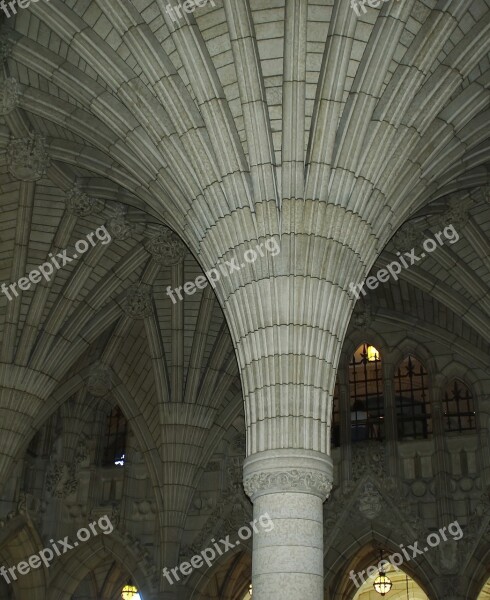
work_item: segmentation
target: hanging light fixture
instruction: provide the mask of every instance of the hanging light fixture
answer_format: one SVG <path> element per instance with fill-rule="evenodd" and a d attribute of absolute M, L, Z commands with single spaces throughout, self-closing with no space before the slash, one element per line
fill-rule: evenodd
<path fill-rule="evenodd" d="M 392 583 L 390 579 L 386 576 L 385 572 L 381 570 L 375 580 L 373 586 L 376 592 L 378 592 L 381 596 L 385 596 L 392 588 Z"/>
<path fill-rule="evenodd" d="M 387 576 L 385 572 L 381 569 L 378 574 L 373 584 L 374 590 L 382 596 L 384 596 L 391 590 L 392 586 L 392 582 Z M 383 561 L 383 554 L 382 549 L 380 552 L 381 562 Z"/>
<path fill-rule="evenodd" d="M 133 600 L 133 597 L 134 599 L 138 592 L 137 587 L 129 583 L 122 588 L 121 596 L 122 600 Z"/>

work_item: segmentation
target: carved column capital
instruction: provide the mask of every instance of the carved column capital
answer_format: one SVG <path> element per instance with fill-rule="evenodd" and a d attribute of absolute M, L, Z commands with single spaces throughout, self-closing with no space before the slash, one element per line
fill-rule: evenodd
<path fill-rule="evenodd" d="M 313 451 L 297 449 L 278 449 L 261 452 L 247 457 L 244 463 L 244 488 L 246 493 L 254 502 L 259 496 L 283 492 L 304 493 L 320 497 L 323 501 L 329 496 L 333 482 L 333 465 L 330 456 Z"/>

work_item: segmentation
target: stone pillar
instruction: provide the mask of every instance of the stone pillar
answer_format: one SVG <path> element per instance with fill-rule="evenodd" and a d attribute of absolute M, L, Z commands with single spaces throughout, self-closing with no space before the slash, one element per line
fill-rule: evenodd
<path fill-rule="evenodd" d="M 252 575 L 254 600 L 296 600 L 301 597 L 310 600 L 324 600 L 323 571 L 323 521 L 322 506 L 332 487 L 333 466 L 329 456 L 315 451 L 296 449 L 278 449 L 265 451 L 249 456 L 244 462 L 244 487 L 254 504 L 254 520 L 268 514 L 274 526 L 268 531 L 257 523 L 253 541 L 253 558 Z"/>

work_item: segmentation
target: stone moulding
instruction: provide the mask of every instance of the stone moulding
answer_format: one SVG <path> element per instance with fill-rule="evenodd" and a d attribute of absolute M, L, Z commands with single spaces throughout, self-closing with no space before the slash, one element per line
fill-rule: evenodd
<path fill-rule="evenodd" d="M 312 470 L 308 471 L 296 469 L 291 469 L 293 470 L 268 473 L 256 473 L 244 479 L 244 488 L 247 495 L 252 498 L 268 493 L 281 492 L 297 492 L 313 494 L 325 499 L 329 495 L 332 488 L 332 479 L 325 474 Z"/>

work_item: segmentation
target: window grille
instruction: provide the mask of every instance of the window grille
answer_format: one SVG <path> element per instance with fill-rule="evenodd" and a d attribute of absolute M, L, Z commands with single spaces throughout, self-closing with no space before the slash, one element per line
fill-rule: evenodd
<path fill-rule="evenodd" d="M 381 441 L 384 437 L 384 405 L 382 372 L 380 355 L 374 346 L 364 343 L 354 352 L 349 368 L 350 403 L 351 409 L 351 434 L 353 442 L 368 440 L 376 440 Z"/>
<path fill-rule="evenodd" d="M 408 355 L 398 366 L 395 373 L 395 396 L 397 415 L 398 435 L 399 439 L 420 439 L 427 438 L 432 432 L 432 424 L 430 406 L 428 395 L 428 374 L 423 364 L 413 355 Z"/>
<path fill-rule="evenodd" d="M 102 466 L 124 465 L 127 431 L 127 421 L 119 407 L 115 406 L 107 417 L 105 437 L 105 443 L 102 461 Z"/>
<path fill-rule="evenodd" d="M 455 379 L 448 387 L 445 392 L 443 403 L 444 415 L 444 427 L 447 432 L 461 432 L 476 429 L 476 416 L 473 398 L 470 390 L 462 381 Z"/>

